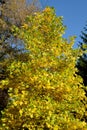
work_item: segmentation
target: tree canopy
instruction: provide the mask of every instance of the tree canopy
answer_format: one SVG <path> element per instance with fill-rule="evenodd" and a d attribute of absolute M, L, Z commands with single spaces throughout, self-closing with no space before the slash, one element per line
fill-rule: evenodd
<path fill-rule="evenodd" d="M 78 130 L 87 130 L 87 124 L 84 119 L 84 115 L 86 115 L 86 106 L 84 105 L 87 99 L 86 98 L 82 83 L 82 80 L 80 76 L 76 74 L 77 70 L 75 66 L 77 60 L 80 55 L 79 49 L 73 49 L 72 47 L 74 43 L 74 37 L 72 37 L 68 40 L 62 37 L 65 31 L 65 27 L 63 24 L 63 17 L 57 17 L 53 8 L 47 7 L 41 12 L 37 12 L 32 15 L 27 16 L 26 20 L 20 28 L 16 26 L 12 26 L 12 32 L 22 40 L 23 40 L 27 51 L 27 61 L 19 61 L 15 59 L 9 66 L 7 71 L 9 72 L 9 77 L 4 80 L 0 83 L 2 89 L 9 88 L 9 101 L 8 105 L 4 111 L 2 111 L 2 115 L 0 129 L 3 130 L 4 128 L 7 130 L 26 129 L 33 130 L 37 129 L 38 130 Z"/>

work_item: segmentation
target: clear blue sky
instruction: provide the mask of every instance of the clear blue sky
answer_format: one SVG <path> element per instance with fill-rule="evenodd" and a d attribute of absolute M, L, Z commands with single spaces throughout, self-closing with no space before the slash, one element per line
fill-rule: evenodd
<path fill-rule="evenodd" d="M 52 6 L 55 8 L 57 16 L 63 16 L 64 20 L 63 22 L 65 26 L 66 24 L 67 28 L 67 29 L 65 33 L 64 37 L 68 38 L 70 36 L 76 35 L 77 37 L 75 43 L 75 48 L 80 40 L 81 42 L 80 35 L 82 30 L 83 32 L 83 28 L 86 24 L 87 18 L 87 0 L 41 0 L 44 7 L 45 5 Z"/>

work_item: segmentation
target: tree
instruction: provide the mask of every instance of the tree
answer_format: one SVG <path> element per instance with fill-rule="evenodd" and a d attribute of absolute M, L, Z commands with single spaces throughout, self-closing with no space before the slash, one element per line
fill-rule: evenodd
<path fill-rule="evenodd" d="M 79 71 L 78 74 L 82 76 L 84 85 L 87 86 L 87 51 L 86 53 L 87 49 L 87 27 L 86 29 L 87 24 L 84 29 L 84 31 L 82 31 L 82 35 L 81 36 L 82 42 L 79 42 L 80 49 L 83 51 L 83 54 L 79 59 L 77 63 L 77 67 Z M 86 87 L 85 88 L 86 90 Z M 87 91 L 86 92 L 87 94 Z"/>
<path fill-rule="evenodd" d="M 34 0 L 31 2 L 29 2 L 30 0 L 28 2 L 25 0 L 16 0 L 10 1 L 12 0 L 7 0 L 4 2 L 6 3 L 2 5 L 2 12 L 1 10 L 2 13 L 1 14 L 2 16 L 6 21 L 11 23 L 12 24 L 17 24 L 15 25 L 20 26 L 25 19 L 27 15 L 28 15 L 37 11 L 37 10 L 41 10 L 40 9 L 39 1 L 38 0 Z"/>
<path fill-rule="evenodd" d="M 6 80 L 2 80 L 1 84 L 1 88 L 9 88 L 9 102 L 7 108 L 2 112 L 2 116 L 0 129 L 3 130 L 4 128 L 8 130 L 12 130 L 20 129 L 18 130 L 27 129 L 32 130 L 36 129 L 47 130 L 77 130 L 75 129 L 86 130 L 87 128 L 87 124 L 83 119 L 82 121 L 86 109 L 84 103 L 86 99 L 82 84 L 82 80 L 80 76 L 76 74 L 77 70 L 75 66 L 77 59 L 79 55 L 79 49 L 72 49 L 74 39 L 72 36 L 69 41 L 63 38 L 62 36 L 65 31 L 65 27 L 63 24 L 62 17 L 57 17 L 53 8 L 46 7 L 42 12 L 38 12 L 33 15 L 27 16 L 26 20 L 20 28 L 13 26 L 14 35 L 18 36 L 24 41 L 27 51 L 28 62 L 19 61 L 15 60 L 8 68 L 9 76 Z"/>
<path fill-rule="evenodd" d="M 82 41 L 80 43 L 79 41 L 79 46 L 81 50 L 83 53 L 82 57 L 81 55 L 77 62 L 76 66 L 78 69 L 78 70 L 77 74 L 81 76 L 83 80 L 83 83 L 85 87 L 84 87 L 86 98 L 87 96 L 87 86 L 86 88 L 87 84 L 87 24 L 84 28 L 84 31 L 80 32 L 82 33 L 81 36 L 80 35 Z M 84 116 L 84 117 L 87 123 L 87 115 Z M 86 104 L 87 104 L 87 103 L 86 102 Z"/>

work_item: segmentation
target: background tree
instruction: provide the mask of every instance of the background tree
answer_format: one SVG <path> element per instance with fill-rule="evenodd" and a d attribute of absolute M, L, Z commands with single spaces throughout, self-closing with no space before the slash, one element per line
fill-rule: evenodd
<path fill-rule="evenodd" d="M 27 56 L 29 60 L 26 62 L 14 60 L 8 68 L 8 71 L 10 71 L 9 76 L 6 80 L 2 80 L 1 84 L 1 88 L 9 88 L 9 102 L 7 108 L 2 112 L 2 116 L 0 129 L 3 130 L 4 128 L 8 130 L 23 129 L 25 128 L 31 130 L 37 129 L 46 130 L 46 129 L 51 130 L 77 130 L 75 129 L 86 130 L 87 128 L 87 124 L 83 118 L 85 111 L 86 107 L 83 102 L 83 101 L 87 100 L 85 96 L 85 92 L 82 88 L 82 80 L 80 76 L 76 74 L 77 70 L 75 66 L 77 59 L 79 55 L 79 49 L 72 49 L 74 42 L 74 37 L 70 38 L 70 42 L 62 37 L 65 30 L 65 26 L 63 24 L 62 17 L 56 17 L 54 9 L 47 7 L 41 13 L 39 12 L 34 15 L 29 15 L 24 23 L 20 28 L 16 27 L 13 28 L 14 35 L 17 36 L 24 41 L 26 49 L 28 50 Z"/>
<path fill-rule="evenodd" d="M 17 51 L 19 52 L 19 50 L 21 50 L 19 46 L 19 45 L 22 46 L 24 46 L 19 44 L 23 42 L 18 42 L 18 39 L 17 38 L 12 36 L 11 27 L 13 25 L 19 26 L 22 25 L 22 24 L 26 17 L 28 15 L 35 12 L 35 11 L 40 10 L 40 6 L 38 5 L 38 1 L 34 0 L 30 3 L 29 0 L 27 4 L 26 0 L 16 0 L 10 1 L 12 0 L 5 0 L 5 2 L 3 5 L 1 2 L 1 13 L 0 17 L 1 15 L 0 20 L 1 25 L 0 28 L 0 40 L 1 46 L 0 57 L 1 57 L 0 59 L 2 59 L 2 57 L 7 57 L 6 55 L 8 55 L 11 57 L 13 56 L 14 57 L 18 54 Z"/>
<path fill-rule="evenodd" d="M 10 1 L 12 0 L 6 0 L 4 5 L 3 3 L 2 6 L 2 12 L 1 10 L 2 14 L 1 12 L 3 18 L 8 22 L 12 24 L 17 24 L 15 25 L 20 26 L 23 22 L 25 20 L 26 16 L 35 12 L 38 10 L 40 10 L 40 8 L 39 1 L 37 0 L 32 0 L 32 3 L 31 1 L 30 3 L 31 0 L 25 1 L 27 0 L 16 0 Z"/>
<path fill-rule="evenodd" d="M 87 24 L 84 28 L 84 31 L 82 31 L 82 35 L 80 36 L 82 41 L 80 42 L 79 43 L 80 48 L 83 52 L 83 54 L 80 58 L 77 63 L 77 67 L 79 71 L 78 74 L 82 76 L 84 85 L 87 86 Z"/>
<path fill-rule="evenodd" d="M 85 94 L 87 98 L 87 86 L 86 88 L 87 84 L 87 24 L 84 28 L 84 31 L 80 32 L 82 33 L 81 36 L 80 35 L 82 41 L 80 43 L 79 41 L 79 46 L 81 50 L 83 53 L 82 57 L 81 55 L 77 62 L 76 66 L 78 69 L 78 73 L 77 74 L 81 76 L 83 80 L 83 84 L 85 85 L 84 89 L 86 93 Z M 84 117 L 87 123 L 87 115 L 84 116 Z M 87 105 L 87 102 L 86 103 Z"/>

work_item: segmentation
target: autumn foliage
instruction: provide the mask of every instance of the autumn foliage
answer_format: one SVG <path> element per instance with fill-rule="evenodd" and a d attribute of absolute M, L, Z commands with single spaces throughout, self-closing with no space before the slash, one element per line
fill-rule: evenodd
<path fill-rule="evenodd" d="M 9 75 L 7 79 L 2 81 L 0 85 L 2 89 L 9 88 L 9 100 L 8 105 L 4 111 L 2 111 L 2 116 L 1 121 L 0 130 L 21 130 L 26 128 L 30 130 L 87 130 L 87 124 L 84 119 L 84 115 L 86 115 L 86 107 L 85 103 L 87 99 L 86 99 L 81 77 L 76 74 L 77 70 L 75 66 L 77 60 L 81 52 L 77 49 L 73 49 L 72 47 L 74 43 L 74 37 L 72 37 L 68 40 L 62 37 L 65 31 L 65 26 L 63 25 L 63 21 L 62 17 L 57 17 L 53 8 L 46 7 L 42 12 L 33 13 L 33 15 L 27 16 L 26 20 L 20 28 L 13 26 L 12 31 L 15 36 L 19 36 L 20 39 L 23 40 L 27 51 L 25 52 L 28 60 L 24 62 L 22 61 L 14 60 L 8 68 Z"/>

